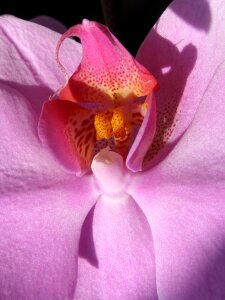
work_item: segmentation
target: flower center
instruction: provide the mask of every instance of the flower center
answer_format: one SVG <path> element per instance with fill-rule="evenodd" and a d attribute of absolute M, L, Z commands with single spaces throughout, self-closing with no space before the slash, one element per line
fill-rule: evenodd
<path fill-rule="evenodd" d="M 125 122 L 125 120 L 123 112 L 118 108 L 116 108 L 116 109 L 102 113 L 96 114 L 94 120 L 94 125 L 96 132 L 96 139 L 98 140 L 105 139 L 109 139 L 113 137 L 120 139 L 124 139 L 129 133 L 129 127 Z"/>
<path fill-rule="evenodd" d="M 122 156 L 126 155 L 128 150 L 131 130 L 131 125 L 129 121 L 126 117 L 122 107 L 119 107 L 106 112 L 96 114 L 94 118 L 94 126 L 96 133 L 96 141 L 99 148 L 99 142 L 101 143 L 105 140 L 107 141 L 106 145 L 108 145 L 113 151 L 114 149 L 110 145 L 109 141 L 113 141 L 113 145 L 116 145 L 117 150 Z"/>
<path fill-rule="evenodd" d="M 106 139 L 108 140 L 109 139 L 113 136 L 112 125 L 111 126 L 112 113 L 110 112 L 104 112 L 102 113 L 96 114 L 94 118 L 94 125 L 96 132 L 96 138 L 97 140 Z"/>

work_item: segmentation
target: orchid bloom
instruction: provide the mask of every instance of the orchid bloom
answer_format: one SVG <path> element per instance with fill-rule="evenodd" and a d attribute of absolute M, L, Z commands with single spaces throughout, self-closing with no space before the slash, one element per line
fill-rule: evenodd
<path fill-rule="evenodd" d="M 40 300 L 73 299 L 149 299 L 190 300 L 223 299 L 225 295 L 225 128 L 224 82 L 225 70 L 224 62 L 225 44 L 225 5 L 223 0 L 175 0 L 164 13 L 144 41 L 135 61 L 106 28 L 94 22 L 84 21 L 83 25 L 76 25 L 62 36 L 46 27 L 9 16 L 0 16 L 0 58 L 1 102 L 0 119 L 1 143 L 0 154 L 0 299 L 36 299 Z M 67 83 L 63 86 L 64 78 L 55 61 L 55 49 L 57 44 L 58 62 L 69 77 Z M 83 46 L 71 39 L 64 39 L 72 34 L 79 37 Z M 157 81 L 161 87 L 157 92 Z M 82 128 L 82 133 L 75 137 Z"/>

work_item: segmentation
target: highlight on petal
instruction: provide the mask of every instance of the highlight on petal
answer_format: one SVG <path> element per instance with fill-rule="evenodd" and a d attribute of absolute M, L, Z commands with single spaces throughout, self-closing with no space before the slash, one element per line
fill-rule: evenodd
<path fill-rule="evenodd" d="M 89 170 L 92 159 L 94 155 L 94 151 L 96 139 L 94 124 L 94 115 L 91 110 L 87 110 L 79 106 L 75 103 L 71 101 L 52 100 L 45 102 L 39 121 L 39 135 L 44 145 L 48 146 L 50 150 L 54 152 L 60 161 L 70 170 L 74 170 L 79 177 Z"/>
<path fill-rule="evenodd" d="M 205 2 L 206 1 L 175 0 L 171 5 L 164 13 L 149 34 L 138 52 L 137 59 L 151 71 L 157 78 L 160 83 L 160 90 L 157 94 L 157 124 L 155 137 L 151 146 L 145 157 L 145 162 L 149 167 L 154 165 L 161 161 L 174 147 L 190 125 L 207 87 L 212 79 L 214 73 L 219 64 L 224 60 L 225 46 L 225 30 L 223 25 L 225 21 L 224 17 L 225 5 L 223 1 L 214 0 Z M 201 30 L 201 26 L 194 26 L 206 18 L 206 14 L 211 15 L 207 19 L 208 25 L 205 31 Z M 192 12 L 191 23 L 187 23 L 183 17 L 186 13 L 190 15 L 190 11 Z M 197 8 L 192 11 L 195 4 Z"/>
<path fill-rule="evenodd" d="M 63 88 L 60 94 L 61 99 L 71 100 L 81 103 L 97 103 L 106 107 L 115 105 L 117 106 L 123 103 L 132 101 L 137 97 L 148 95 L 151 92 L 156 88 L 157 83 L 153 76 L 142 66 L 136 61 L 110 32 L 107 27 L 95 22 L 84 20 L 82 24 L 77 25 L 71 28 L 63 35 L 58 44 L 56 52 L 58 57 L 60 46 L 67 37 L 74 36 L 80 38 L 83 48 L 83 57 L 80 65 L 71 78 L 65 88 Z"/>

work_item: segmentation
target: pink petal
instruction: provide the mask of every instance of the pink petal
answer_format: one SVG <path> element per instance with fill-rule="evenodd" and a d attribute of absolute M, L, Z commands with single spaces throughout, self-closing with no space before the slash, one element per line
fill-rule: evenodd
<path fill-rule="evenodd" d="M 6 83 L 10 86 L 15 88 L 28 98 L 33 107 L 40 113 L 42 103 L 57 90 L 63 85 L 65 79 L 63 74 L 58 67 L 55 58 L 55 48 L 60 35 L 42 26 L 29 22 L 21 20 L 11 16 L 0 16 L 0 30 L 1 34 L 0 45 L 0 81 Z M 68 40 L 62 50 L 60 57 L 62 61 L 69 73 L 76 68 L 80 61 L 81 53 L 81 48 L 76 42 Z"/>
<path fill-rule="evenodd" d="M 6 85 L 0 84 L 0 103 L 1 107 L 0 114 L 0 134 L 1 138 L 0 157 L 0 164 L 1 168 L 0 177 L 1 178 L 0 182 L 1 194 L 3 194 L 16 191 L 31 190 L 39 187 L 42 188 L 60 180 L 65 180 L 65 176 L 68 177 L 63 170 L 62 166 L 57 162 L 51 154 L 47 152 L 41 144 L 37 135 L 37 128 L 38 116 L 29 102 L 18 92 L 14 88 L 10 88 Z"/>
<path fill-rule="evenodd" d="M 154 171 L 157 176 L 161 176 L 161 174 L 165 174 L 175 178 L 178 176 L 182 182 L 191 184 L 197 182 L 202 185 L 205 185 L 205 179 L 210 177 L 214 186 L 225 179 L 225 144 L 224 140 L 225 124 L 225 110 L 224 101 L 225 89 L 224 85 L 225 71 L 225 63 L 222 63 L 217 69 L 213 75 L 211 82 L 208 86 L 202 99 L 193 121 L 188 129 L 174 149 Z"/>
<path fill-rule="evenodd" d="M 27 100 L 16 90 L 0 84 L 0 134 L 1 138 L 0 157 L 0 242 L 0 299 L 41 299 L 45 300 L 66 299 L 73 299 L 76 282 L 78 246 L 82 224 L 88 212 L 95 201 L 96 197 L 90 178 L 87 176 L 81 180 L 75 176 L 66 174 L 60 165 L 40 143 L 37 134 L 37 116 Z"/>
<path fill-rule="evenodd" d="M 51 101 L 47 101 L 43 106 L 42 113 L 39 120 L 39 135 L 44 145 L 47 146 L 65 167 L 73 171 L 75 171 L 77 176 L 81 176 L 90 169 L 90 165 L 94 155 L 94 148 L 96 140 L 96 135 L 94 125 L 94 115 L 91 110 L 87 110 L 79 106 L 71 101 L 53 100 Z"/>
<path fill-rule="evenodd" d="M 57 20 L 49 16 L 43 15 L 42 15 L 31 19 L 30 21 L 48 28 L 56 32 L 63 34 L 67 29 L 65 25 Z"/>
<path fill-rule="evenodd" d="M 134 172 L 142 170 L 142 166 L 145 155 L 154 137 L 156 126 L 156 107 L 155 98 L 150 95 L 146 98 L 147 104 L 147 110 L 142 124 L 135 139 L 129 152 L 126 160 L 126 164 L 128 169 Z"/>
<path fill-rule="evenodd" d="M 132 186 L 133 192 L 130 193 L 137 199 L 149 222 L 152 231 L 156 260 L 157 288 L 159 299 L 179 300 L 181 299 L 188 300 L 223 299 L 225 294 L 225 288 L 224 284 L 225 276 L 225 271 L 224 267 L 225 263 L 225 201 L 225 186 L 220 188 L 216 187 L 209 176 L 205 181 L 205 185 L 198 185 L 198 183 L 187 185 L 182 185 L 178 178 L 172 182 L 166 183 L 169 178 L 163 178 L 155 182 L 154 177 L 148 176 L 148 178 L 140 175 L 139 188 Z"/>
<path fill-rule="evenodd" d="M 39 188 L 38 178 L 36 187 L 34 184 L 26 193 L 12 192 L 11 196 L 1 196 L 0 207 L 1 212 L 0 217 L 0 233 L 1 237 L 0 246 L 0 299 L 8 300 L 15 299 L 40 299 L 44 300 L 67 299 L 73 299 L 76 284 L 77 272 L 77 260 L 80 232 L 83 221 L 93 202 L 91 190 L 86 181 L 73 178 L 73 181 L 69 184 L 65 182 L 51 187 Z M 27 181 L 25 177 L 23 181 Z"/>
<path fill-rule="evenodd" d="M 224 299 L 225 289 L 224 283 L 225 279 L 225 201 L 225 145 L 224 141 L 225 123 L 225 110 L 224 101 L 225 89 L 224 85 L 225 67 L 224 62 L 217 69 L 204 95 L 191 125 L 174 149 L 161 164 L 133 180 L 129 193 L 136 199 L 149 221 L 153 234 L 156 258 L 157 286 L 159 297 L 166 299 L 194 299 L 198 300 L 211 299 Z"/>
<path fill-rule="evenodd" d="M 112 105 L 111 101 L 118 103 L 126 101 L 130 101 L 135 98 L 149 94 L 157 84 L 155 79 L 147 70 L 137 63 L 134 59 L 110 32 L 107 27 L 97 23 L 84 20 L 82 24 L 77 25 L 69 29 L 62 37 L 58 45 L 57 52 L 65 39 L 71 36 L 75 36 L 80 38 L 83 45 L 83 56 L 82 61 L 79 67 L 70 79 L 67 86 L 61 91 L 60 98 L 74 101 L 92 103 L 97 102 L 105 106 Z"/>
<path fill-rule="evenodd" d="M 133 199 L 129 196 L 125 194 L 115 198 L 103 196 L 97 203 L 86 219 L 82 231 L 80 245 L 80 255 L 78 271 L 78 279 L 75 299 L 157 299 L 157 295 L 155 283 L 155 273 L 154 254 L 150 229 L 142 212 Z"/>
<path fill-rule="evenodd" d="M 150 152 L 147 158 L 149 160 L 154 157 L 160 151 L 152 164 L 162 160 L 168 152 L 170 152 L 192 121 L 204 93 L 213 76 L 216 69 L 224 58 L 225 48 L 225 42 L 224 15 L 225 5 L 223 1 L 216 0 L 206 1 L 176 0 L 171 5 L 172 10 L 168 8 L 151 31 L 142 45 L 137 57 L 139 61 L 147 67 L 156 77 L 160 85 L 160 90 L 157 96 L 157 126 L 155 139 Z M 186 22 L 185 15 L 192 14 L 192 18 Z M 204 25 L 204 31 L 201 31 L 202 25 L 197 26 L 202 20 Z"/>

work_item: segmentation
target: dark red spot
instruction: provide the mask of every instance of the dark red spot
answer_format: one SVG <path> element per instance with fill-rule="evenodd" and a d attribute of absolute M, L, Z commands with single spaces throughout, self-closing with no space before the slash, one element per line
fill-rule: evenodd
<path fill-rule="evenodd" d="M 81 125 L 84 126 L 88 124 L 89 122 L 88 118 L 87 120 L 82 121 Z"/>

